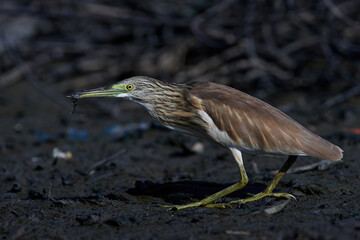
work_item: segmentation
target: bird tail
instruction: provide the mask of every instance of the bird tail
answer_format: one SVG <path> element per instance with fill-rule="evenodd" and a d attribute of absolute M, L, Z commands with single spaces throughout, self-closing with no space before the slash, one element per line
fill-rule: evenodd
<path fill-rule="evenodd" d="M 314 134 L 311 134 L 309 141 L 306 141 L 307 143 L 304 149 L 304 153 L 310 156 L 325 160 L 329 160 L 336 161 L 341 160 L 343 156 L 343 150 L 339 147 L 320 137 Z"/>

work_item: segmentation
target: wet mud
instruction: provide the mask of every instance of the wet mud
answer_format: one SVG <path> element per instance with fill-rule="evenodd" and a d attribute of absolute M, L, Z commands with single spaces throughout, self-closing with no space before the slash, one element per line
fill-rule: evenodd
<path fill-rule="evenodd" d="M 360 151 L 359 15 L 360 1 L 236 1 L 232 0 L 124 1 L 104 0 L 82 1 L 55 1 L 1 0 L 0 9 L 0 239 L 280 239 L 360 239 Z M 194 81 L 209 81 L 231 86 L 261 99 L 280 109 L 312 131 L 344 149 L 344 160 L 330 164 L 317 159 L 300 157 L 280 182 L 275 191 L 292 193 L 298 201 L 266 198 L 243 205 L 236 205 L 223 209 L 198 207 L 177 211 L 161 207 L 165 205 L 184 204 L 199 200 L 238 181 L 240 177 L 238 167 L 229 150 L 206 141 L 167 130 L 152 121 L 146 110 L 136 104 L 116 99 L 81 99 L 74 103 L 69 97 L 73 92 L 105 86 L 129 77 L 141 75 L 150 76 L 166 82 L 186 83 Z M 244 154 L 244 161 L 250 183 L 243 189 L 217 201 L 223 203 L 263 191 L 287 158 Z"/>
<path fill-rule="evenodd" d="M 354 133 L 344 132 L 342 125 L 331 125 L 318 121 L 313 128 L 328 139 L 342 147 L 345 152 L 343 161 L 320 168 L 287 174 L 279 184 L 277 191 L 286 191 L 296 196 L 297 201 L 267 198 L 255 202 L 223 209 L 205 208 L 201 207 L 177 211 L 161 208 L 165 204 L 181 204 L 195 201 L 224 188 L 240 179 L 237 166 L 229 151 L 206 141 L 172 132 L 155 125 L 141 106 L 124 101 L 98 99 L 123 110 L 118 119 L 98 112 L 90 101 L 79 101 L 77 111 L 70 116 L 71 100 L 67 108 L 55 108 L 42 96 L 36 95 L 20 98 L 11 97 L 28 89 L 27 83 L 23 83 L 2 93 L 6 105 L 1 110 L 12 113 L 2 118 L 0 212 L 0 235 L 5 239 L 107 239 L 111 238 L 130 239 L 302 239 L 359 239 L 360 224 L 359 189 L 359 136 Z M 220 200 L 226 202 L 262 191 L 270 181 L 274 172 L 282 165 L 286 158 L 244 154 L 244 158 L 250 181 L 246 188 Z M 297 160 L 293 168 L 309 165 L 320 160 L 305 157 Z M 203 151 L 194 151 L 193 146 L 202 143 Z M 296 112 L 291 116 L 301 119 Z M 33 106 L 37 107 L 31 110 L 25 106 Z M 320 117 L 313 115 L 310 120 Z"/>

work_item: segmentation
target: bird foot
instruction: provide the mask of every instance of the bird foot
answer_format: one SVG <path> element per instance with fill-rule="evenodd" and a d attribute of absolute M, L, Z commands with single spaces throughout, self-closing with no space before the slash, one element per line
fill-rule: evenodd
<path fill-rule="evenodd" d="M 199 202 L 189 203 L 191 204 L 179 205 L 163 205 L 160 207 L 167 208 L 170 210 L 180 210 L 188 208 L 204 206 L 204 203 L 200 201 Z"/>
<path fill-rule="evenodd" d="M 245 199 L 242 199 L 231 201 L 227 203 L 221 203 L 209 204 L 205 206 L 210 208 L 213 207 L 220 208 L 231 207 L 233 203 L 234 204 L 244 204 L 250 202 L 256 201 L 261 199 L 265 197 L 270 197 L 281 198 L 292 199 L 296 201 L 296 197 L 291 194 L 287 193 L 280 193 L 266 192 L 262 192 Z"/>
<path fill-rule="evenodd" d="M 291 194 L 287 193 L 280 193 L 266 192 L 263 192 L 250 196 L 249 198 L 236 200 L 225 203 L 203 204 L 205 203 L 201 201 L 183 205 L 164 205 L 161 207 L 168 208 L 171 210 L 180 210 L 193 207 L 201 207 L 201 206 L 209 208 L 213 208 L 213 207 L 217 208 L 221 208 L 232 207 L 236 204 L 244 204 L 250 202 L 259 200 L 265 197 L 270 197 L 281 198 L 292 199 L 296 201 L 296 197 Z"/>

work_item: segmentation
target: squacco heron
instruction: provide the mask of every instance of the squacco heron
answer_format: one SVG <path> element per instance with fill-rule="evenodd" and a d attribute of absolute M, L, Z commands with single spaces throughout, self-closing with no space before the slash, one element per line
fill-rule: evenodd
<path fill-rule="evenodd" d="M 182 205 L 166 206 L 178 210 L 191 207 L 225 207 L 234 204 L 241 204 L 269 197 L 295 198 L 292 194 L 273 192 L 275 187 L 286 172 L 295 161 L 298 156 L 309 156 L 321 159 L 336 161 L 342 159 L 342 149 L 313 133 L 279 110 L 264 102 L 243 92 L 227 86 L 214 83 L 175 84 L 167 83 L 148 77 L 139 76 L 123 80 L 107 87 L 81 91 L 72 94 L 72 98 L 105 97 L 114 97 L 128 99 L 145 107 L 150 114 L 157 122 L 170 129 L 183 133 L 211 140 L 231 150 L 240 170 L 240 181 L 197 202 Z M 247 198 L 223 203 L 213 203 L 214 201 L 242 188 L 248 183 L 248 177 L 243 162 L 242 151 L 289 156 L 287 160 L 264 191 Z"/>

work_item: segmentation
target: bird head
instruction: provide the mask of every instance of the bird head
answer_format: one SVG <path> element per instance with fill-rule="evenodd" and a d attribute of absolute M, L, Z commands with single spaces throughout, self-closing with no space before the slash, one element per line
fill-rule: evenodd
<path fill-rule="evenodd" d="M 152 97 L 158 92 L 161 91 L 161 86 L 165 84 L 153 78 L 138 76 L 136 77 L 132 77 L 110 85 L 105 87 L 103 87 L 87 90 L 83 90 L 72 94 L 71 97 L 78 99 L 80 98 L 101 97 L 111 97 L 124 98 L 129 99 L 134 101 L 143 102 Z"/>
<path fill-rule="evenodd" d="M 104 87 L 76 92 L 69 96 L 74 99 L 96 97 L 112 97 L 128 99 L 145 107 L 152 116 L 157 116 L 157 110 L 168 112 L 187 103 L 185 100 L 186 93 L 190 87 L 184 84 L 172 84 L 163 82 L 149 77 L 141 76 L 137 76 L 129 78 L 108 86 Z"/>

